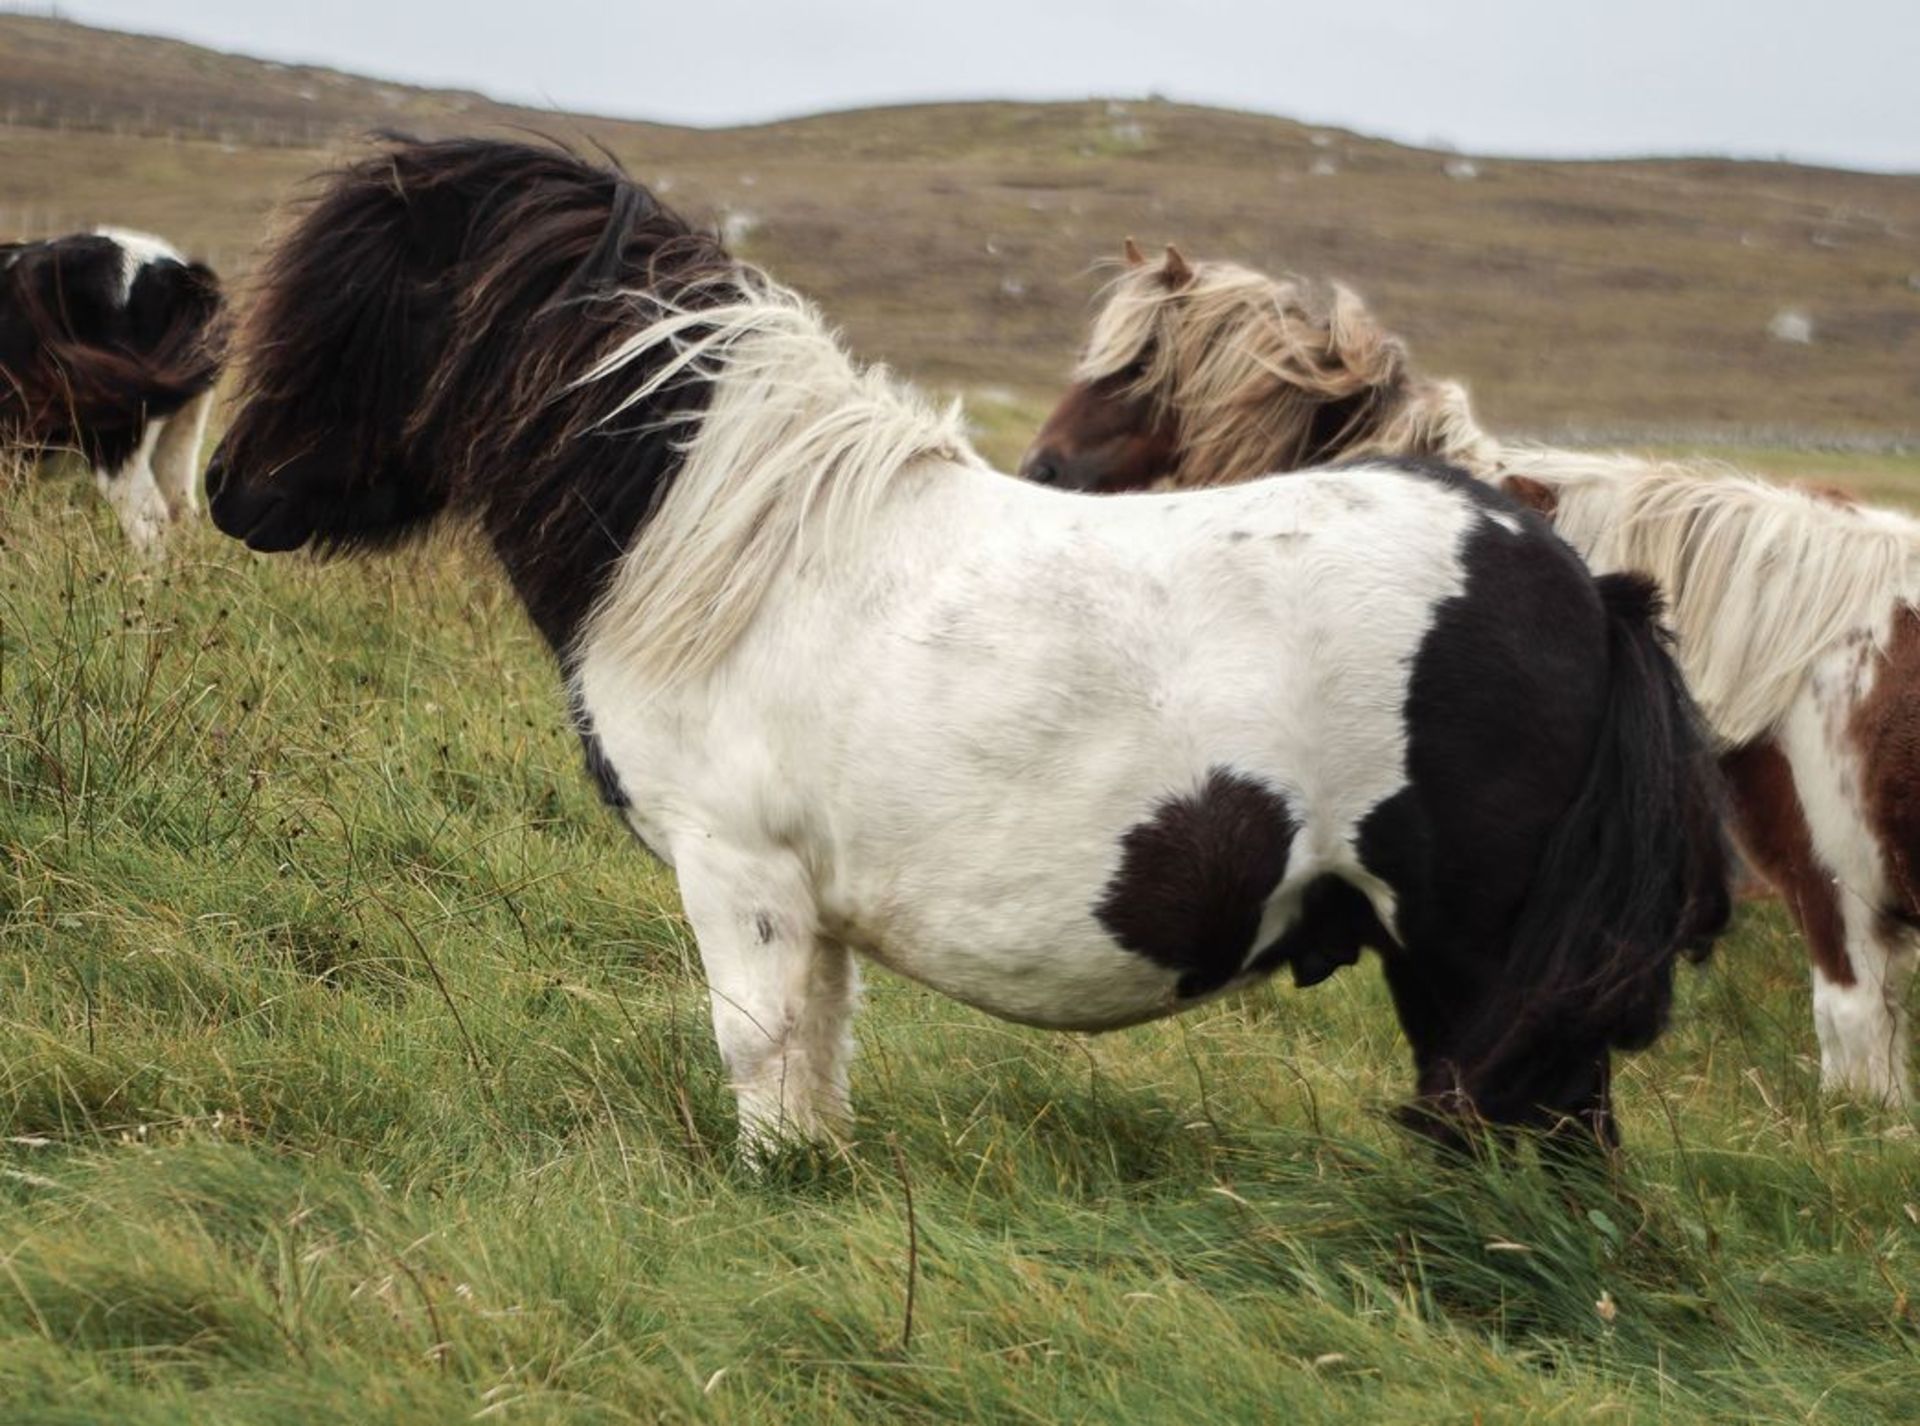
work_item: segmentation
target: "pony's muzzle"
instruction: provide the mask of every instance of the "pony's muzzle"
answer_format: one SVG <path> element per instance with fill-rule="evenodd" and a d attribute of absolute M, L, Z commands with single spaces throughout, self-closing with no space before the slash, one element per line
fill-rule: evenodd
<path fill-rule="evenodd" d="M 206 468 L 205 475 L 205 488 L 207 499 L 211 502 L 217 499 L 229 483 L 231 471 L 230 463 L 226 457 L 224 441 L 214 452 Z"/>
<path fill-rule="evenodd" d="M 1046 486 L 1058 486 L 1063 482 L 1064 470 L 1049 452 L 1042 450 L 1032 450 L 1024 457 L 1018 472 L 1021 478 L 1033 483 Z"/>
<path fill-rule="evenodd" d="M 210 460 L 206 474 L 207 507 L 212 522 L 221 532 L 260 552 L 283 552 L 301 547 L 313 536 L 312 526 L 282 491 L 250 489 L 245 479 L 236 479 L 223 444 Z"/>

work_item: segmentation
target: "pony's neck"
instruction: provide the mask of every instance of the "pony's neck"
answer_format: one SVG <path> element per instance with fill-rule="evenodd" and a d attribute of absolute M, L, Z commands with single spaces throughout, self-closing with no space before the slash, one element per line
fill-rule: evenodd
<path fill-rule="evenodd" d="M 644 412 L 620 412 L 615 391 L 574 391 L 562 397 L 514 407 L 511 436 L 501 442 L 496 457 L 476 467 L 486 479 L 464 485 L 459 510 L 478 526 L 539 632 L 564 664 L 631 549 L 679 478 L 686 456 L 683 442 L 701 419 L 712 398 L 712 382 L 693 375 L 656 393 Z"/>
<path fill-rule="evenodd" d="M 854 363 L 809 303 L 754 272 L 736 284 L 728 302 L 689 314 L 672 313 L 636 333 L 596 365 L 579 384 L 620 383 L 634 368 L 651 369 L 612 410 L 617 421 L 631 408 L 636 414 L 681 371 L 697 372 L 710 388 L 696 426 L 679 430 L 671 447 L 680 460 L 671 482 L 613 571 L 584 635 L 661 687 L 700 675 L 716 665 L 753 618 L 768 590 L 793 561 L 820 550 L 836 558 L 860 542 L 868 522 L 903 471 L 934 458 L 975 465 L 956 407 L 938 409 L 883 369 Z"/>

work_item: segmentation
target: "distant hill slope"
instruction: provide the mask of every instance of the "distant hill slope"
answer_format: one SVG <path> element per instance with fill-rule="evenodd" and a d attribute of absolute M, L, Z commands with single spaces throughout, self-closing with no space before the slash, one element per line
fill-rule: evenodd
<path fill-rule="evenodd" d="M 26 16 L 0 16 L 0 233 L 28 235 L 105 220 L 157 228 L 237 272 L 298 180 L 376 127 L 432 134 L 529 129 L 604 145 L 691 215 L 720 224 L 741 251 L 817 297 L 864 353 L 1027 413 L 1056 388 L 1082 332 L 1097 279 L 1087 269 L 1129 233 L 1205 255 L 1339 276 L 1361 291 L 1429 369 L 1467 377 L 1488 420 L 1512 428 L 1890 435 L 1920 431 L 1920 176 L 1872 175 L 1780 164 L 1701 160 L 1576 163 L 1464 159 L 1276 118 L 1156 102 L 940 104 L 831 114 L 730 130 L 702 130 L 528 110 L 464 92 L 428 90 Z M 1810 344 L 1774 339 L 1768 324 L 1789 309 L 1811 320 Z"/>

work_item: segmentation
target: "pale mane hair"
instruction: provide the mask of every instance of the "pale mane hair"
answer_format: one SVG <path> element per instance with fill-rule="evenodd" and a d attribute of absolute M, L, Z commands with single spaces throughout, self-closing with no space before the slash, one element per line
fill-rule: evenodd
<path fill-rule="evenodd" d="M 1920 521 L 1891 511 L 1849 506 L 1709 463 L 1656 461 L 1515 445 L 1505 449 L 1500 470 L 1545 487 L 1552 502 L 1554 527 L 1597 571 L 1632 570 L 1651 575 L 1665 591 L 1681 662 L 1691 691 L 1720 739 L 1732 747 L 1762 736 L 1784 716 L 1814 659 L 1849 638 L 1867 636 L 1884 650 L 1894 605 L 1920 597 Z"/>
<path fill-rule="evenodd" d="M 1492 444 L 1473 422 L 1464 390 L 1453 383 L 1415 383 L 1404 343 L 1381 328 L 1358 297 L 1340 284 L 1315 284 L 1293 275 L 1274 277 L 1228 262 L 1198 262 L 1175 280 L 1164 261 L 1126 266 L 1108 286 L 1074 378 L 1089 383 L 1133 371 L 1126 389 L 1176 421 L 1179 451 L 1165 484 L 1177 487 L 1228 484 L 1325 460 L 1385 453 L 1424 454 L 1461 463 L 1491 460 Z M 1428 400 L 1410 402 L 1416 390 Z"/>
<path fill-rule="evenodd" d="M 682 464 L 585 625 L 587 643 L 605 641 L 611 652 L 664 686 L 698 676 L 718 663 L 750 624 L 769 586 L 790 561 L 829 546 L 855 541 L 903 472 L 930 459 L 980 464 L 964 433 L 957 402 L 941 410 L 882 366 L 855 364 L 810 302 L 744 266 L 720 281 L 726 290 L 669 305 L 644 290 L 630 295 L 660 314 L 598 361 L 574 385 L 613 380 L 642 357 L 665 350 L 671 355 L 622 399 L 609 418 L 637 411 L 669 384 L 691 378 L 713 383 L 706 409 L 687 418 Z"/>

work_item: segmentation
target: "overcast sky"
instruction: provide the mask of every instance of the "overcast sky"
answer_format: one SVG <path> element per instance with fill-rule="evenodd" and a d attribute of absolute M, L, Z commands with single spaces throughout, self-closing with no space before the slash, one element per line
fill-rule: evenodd
<path fill-rule="evenodd" d="M 166 34 L 262 57 L 323 64 L 382 77 L 478 89 L 500 98 L 612 115 L 706 124 L 744 122 L 875 103 L 936 98 L 1162 96 L 1272 112 L 1418 143 L 1445 142 L 1473 152 L 1580 156 L 1656 152 L 1769 156 L 1920 172 L 1920 0 L 1184 0 L 593 0 L 68 0 L 61 12 L 92 23 Z"/>

